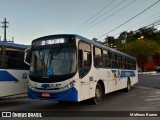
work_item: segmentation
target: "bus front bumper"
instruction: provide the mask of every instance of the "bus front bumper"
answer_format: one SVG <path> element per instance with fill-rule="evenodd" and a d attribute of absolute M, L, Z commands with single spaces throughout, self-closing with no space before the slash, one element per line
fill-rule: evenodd
<path fill-rule="evenodd" d="M 33 91 L 32 89 L 28 88 L 28 98 L 35 99 L 47 100 L 60 101 L 67 101 L 74 102 L 78 102 L 78 92 L 74 87 L 72 88 L 71 88 L 65 91 L 59 92 L 49 92 L 43 91 L 45 92 Z M 44 93 L 49 93 L 50 96 L 46 97 L 43 97 L 42 94 Z"/>

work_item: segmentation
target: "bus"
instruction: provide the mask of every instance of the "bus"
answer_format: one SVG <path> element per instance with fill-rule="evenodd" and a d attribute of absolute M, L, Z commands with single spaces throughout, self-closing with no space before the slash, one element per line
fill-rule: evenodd
<path fill-rule="evenodd" d="M 2 41 L 0 41 L 0 98 L 3 97 L 20 94 L 25 93 L 27 93 L 28 88 L 27 77 L 29 70 L 29 66 L 27 66 L 24 62 L 24 50 L 30 46 L 27 46 L 18 44 L 10 43 Z"/>
<path fill-rule="evenodd" d="M 31 56 L 31 61 L 30 63 L 24 60 L 26 64 L 30 65 L 29 80 L 28 97 L 32 99 L 50 100 L 57 101 L 68 101 L 77 102 L 85 100 L 90 99 L 93 103 L 98 104 L 103 100 L 105 94 L 122 89 L 126 88 L 127 91 L 130 91 L 132 85 L 138 82 L 136 58 L 103 45 L 78 35 L 70 34 L 59 34 L 57 35 L 53 35 L 41 37 L 36 39 L 32 41 L 31 49 L 25 52 L 25 56 L 27 56 L 29 52 Z"/>

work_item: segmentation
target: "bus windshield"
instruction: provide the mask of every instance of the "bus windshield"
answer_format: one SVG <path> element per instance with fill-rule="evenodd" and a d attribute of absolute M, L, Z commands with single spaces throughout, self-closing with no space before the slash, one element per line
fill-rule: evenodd
<path fill-rule="evenodd" d="M 36 49 L 32 51 L 32 58 L 30 72 L 31 70 L 31 75 L 42 76 L 50 76 L 61 75 L 65 75 L 73 73 L 77 72 L 76 71 L 76 49 L 75 45 L 64 45 L 66 46 L 60 45 L 52 45 L 52 47 L 42 48 Z"/>

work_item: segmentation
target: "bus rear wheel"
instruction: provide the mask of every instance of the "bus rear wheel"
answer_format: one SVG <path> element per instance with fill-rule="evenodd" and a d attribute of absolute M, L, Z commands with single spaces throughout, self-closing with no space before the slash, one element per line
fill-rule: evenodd
<path fill-rule="evenodd" d="M 98 104 L 102 101 L 103 97 L 103 93 L 101 85 L 98 83 L 96 86 L 95 92 L 95 96 L 92 100 L 94 104 Z"/>
<path fill-rule="evenodd" d="M 127 81 L 127 86 L 126 91 L 129 92 L 131 91 L 131 82 L 129 78 Z"/>

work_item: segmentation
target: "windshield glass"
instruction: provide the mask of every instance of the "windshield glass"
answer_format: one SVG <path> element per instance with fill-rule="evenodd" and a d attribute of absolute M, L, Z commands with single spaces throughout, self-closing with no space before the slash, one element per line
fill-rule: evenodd
<path fill-rule="evenodd" d="M 43 49 L 42 48 L 34 50 L 33 49 L 32 56 L 31 68 L 30 70 L 32 75 L 41 76 L 48 76 L 61 75 L 65 75 L 73 73 L 77 72 L 76 71 L 76 49 L 74 45 L 67 45 L 65 46 L 61 45 L 55 46 L 53 45 L 52 47 Z"/>

